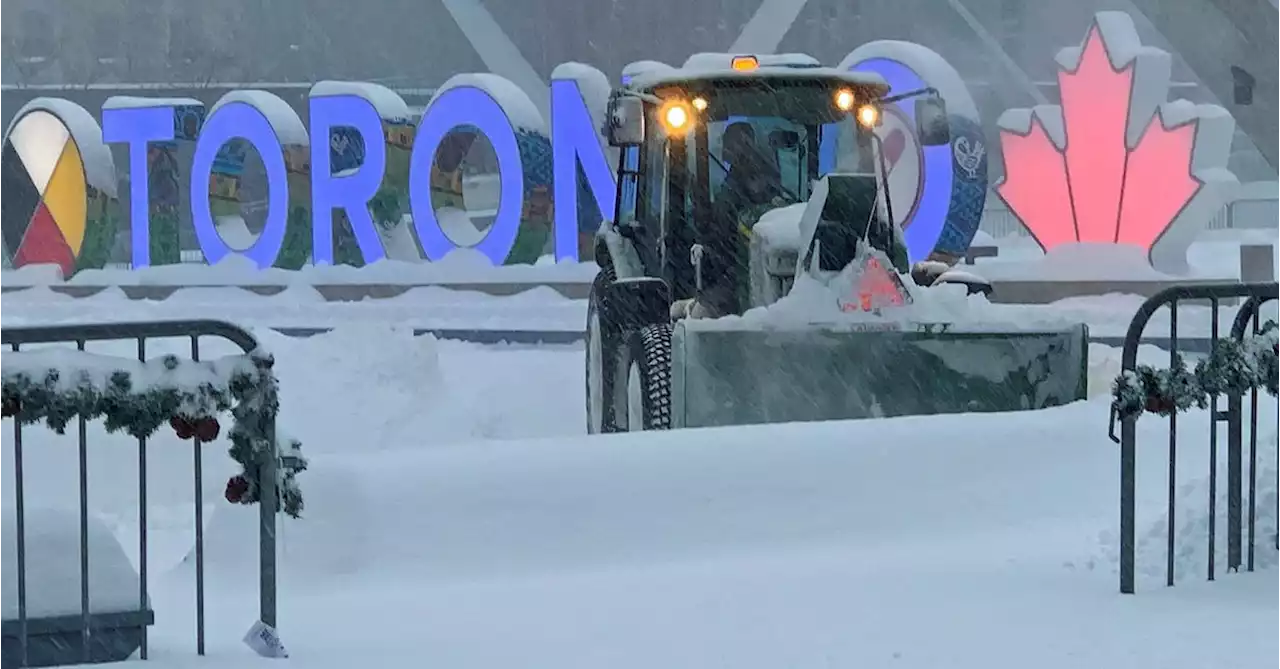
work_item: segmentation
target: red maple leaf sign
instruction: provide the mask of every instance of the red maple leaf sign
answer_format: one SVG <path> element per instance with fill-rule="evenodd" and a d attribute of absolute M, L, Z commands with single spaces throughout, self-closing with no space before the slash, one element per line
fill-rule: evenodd
<path fill-rule="evenodd" d="M 1221 107 L 1167 101 L 1170 56 L 1166 52 L 1140 45 L 1130 17 L 1118 11 L 1098 13 L 1081 47 L 1063 50 L 1058 56 L 1061 105 L 1007 111 L 999 120 L 1005 175 L 995 190 L 1046 251 L 1062 244 L 1078 242 L 1131 244 L 1150 253 L 1177 221 L 1199 232 L 1217 212 L 1232 191 L 1216 187 L 1236 181 L 1225 169 L 1234 123 Z"/>

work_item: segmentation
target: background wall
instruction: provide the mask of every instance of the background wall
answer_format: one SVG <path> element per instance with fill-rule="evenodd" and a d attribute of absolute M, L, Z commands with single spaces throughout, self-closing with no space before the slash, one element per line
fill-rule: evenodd
<path fill-rule="evenodd" d="M 1270 122 L 1260 130 L 1243 121 L 1255 112 L 1242 109 L 1231 167 L 1244 182 L 1275 181 L 1275 5 L 1268 0 L 1076 0 L 597 0 L 361 0 L 221 0 L 201 3 L 188 0 L 4 0 L 0 28 L 3 70 L 3 120 L 6 124 L 22 103 L 40 94 L 73 98 L 94 112 L 109 94 L 192 96 L 211 103 L 227 90 L 252 86 L 274 91 L 299 109 L 305 122 L 305 98 L 310 82 L 324 78 L 376 81 L 401 91 L 411 105 L 426 103 L 432 90 L 454 73 L 493 70 L 529 88 L 541 86 L 557 63 L 586 61 L 616 78 L 625 64 L 645 58 L 677 64 L 696 51 L 732 51 L 757 10 L 774 19 L 764 22 L 782 34 L 775 50 L 806 52 L 832 65 L 859 44 L 876 39 L 902 39 L 923 43 L 946 57 L 967 80 L 994 138 L 994 119 L 1006 108 L 1057 100 L 1053 55 L 1059 47 L 1079 43 L 1094 12 L 1112 8 L 1132 13 L 1144 43 L 1173 51 L 1176 94 L 1196 102 L 1214 102 L 1233 108 L 1232 99 L 1222 99 L 1222 70 L 1233 64 L 1249 68 L 1261 81 L 1259 92 L 1270 96 Z M 1269 61 L 1232 21 L 1258 22 L 1251 12 L 1270 16 Z M 1191 53 L 1200 70 L 1211 71 L 1209 84 L 1181 56 L 1170 35 Z M 1214 44 L 1221 61 L 1206 62 L 1205 44 Z M 1255 148 L 1254 139 L 1271 149 L 1269 157 Z M 1154 24 L 1138 5 L 1157 13 Z M 1246 6 L 1247 11 L 1220 6 L 1224 3 Z"/>

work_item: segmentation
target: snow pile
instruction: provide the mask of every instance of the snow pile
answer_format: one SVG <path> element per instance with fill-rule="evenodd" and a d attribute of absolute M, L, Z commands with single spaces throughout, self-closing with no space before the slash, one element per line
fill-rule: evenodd
<path fill-rule="evenodd" d="M 26 614 L 28 618 L 79 615 L 81 610 L 79 513 L 55 508 L 33 508 L 29 506 L 24 509 Z M 89 612 L 106 613 L 137 610 L 139 605 L 139 576 L 108 524 L 91 515 L 88 520 L 89 572 Z M 18 620 L 17 524 L 10 496 L 6 496 L 2 530 L 3 598 L 3 621 Z"/>
<path fill-rule="evenodd" d="M 381 239 L 388 260 L 417 264 L 427 262 L 422 253 L 415 233 L 411 214 L 405 213 L 395 225 L 390 226 L 380 225 L 376 227 Z"/>
<path fill-rule="evenodd" d="M 182 392 L 204 387 L 223 389 L 237 373 L 252 374 L 256 372 L 252 360 L 248 355 L 230 356 L 197 363 L 176 358 L 159 365 L 156 361 L 141 362 L 135 359 L 50 347 L 46 348 L 29 348 L 9 354 L 3 361 L 3 376 L 6 383 L 23 376 L 34 385 L 58 394 L 90 389 L 96 393 L 106 393 L 113 384 L 112 377 L 120 372 L 129 376 L 129 392 L 140 394 L 155 390 L 175 390 Z"/>
<path fill-rule="evenodd" d="M 258 235 L 249 230 L 248 226 L 243 217 L 238 215 L 225 215 L 216 217 L 215 224 L 219 237 L 231 249 L 238 252 L 244 252 L 251 248 L 257 241 Z M 217 265 L 221 265 L 230 262 L 227 268 L 242 268 L 241 271 L 254 271 L 260 269 L 257 264 L 240 253 L 228 253 Z"/>
<path fill-rule="evenodd" d="M 651 60 L 641 60 L 632 62 L 626 65 L 621 72 L 622 83 L 625 85 L 629 84 L 635 77 L 644 75 L 650 73 L 664 73 L 673 71 L 675 68 L 663 62 Z"/>
<path fill-rule="evenodd" d="M 1159 272 L 1152 267 L 1143 250 L 1136 246 L 1120 244 L 1086 243 L 1072 243 L 1054 247 L 1039 260 L 1014 264 L 994 262 L 982 263 L 981 270 L 984 276 L 992 280 L 1098 281 L 1175 281 L 1177 277 Z"/>
<path fill-rule="evenodd" d="M 1174 574 L 1178 585 L 1207 580 L 1209 525 L 1208 424 L 1204 410 L 1178 416 L 1178 476 L 1175 495 Z M 1280 561 L 1276 546 L 1277 526 L 1277 446 L 1276 411 L 1273 400 L 1261 401 L 1257 448 L 1255 541 L 1254 545 L 1255 569 L 1273 569 Z M 1138 478 L 1139 500 L 1136 546 L 1136 568 L 1139 589 L 1161 587 L 1166 583 L 1168 530 L 1167 497 L 1167 472 L 1155 472 Z M 1215 502 L 1217 517 L 1214 530 L 1214 554 L 1216 577 L 1221 578 L 1228 574 L 1227 476 L 1228 472 L 1225 440 L 1220 438 Z M 1119 537 L 1117 525 L 1099 533 L 1099 555 L 1084 564 L 1095 569 L 1100 561 L 1113 574 L 1119 571 Z M 1152 433 L 1140 439 L 1139 448 L 1154 451 L 1153 459 L 1162 457 L 1167 464 L 1167 420 L 1151 416 L 1140 419 Z M 1248 460 L 1249 438 L 1247 410 L 1243 445 L 1244 477 L 1241 512 L 1246 524 L 1242 537 L 1242 572 L 1247 563 L 1248 539 L 1247 533 L 1249 464 Z"/>
<path fill-rule="evenodd" d="M 370 504 L 410 509 L 417 532 L 405 533 L 405 515 L 354 509 L 347 516 L 374 540 L 356 547 L 365 562 L 391 573 L 415 573 L 428 580 L 467 576 L 501 577 L 512 570 L 557 572 L 578 567 L 623 567 L 650 560 L 711 559 L 727 550 L 768 550 L 779 541 L 833 543 L 902 540 L 936 531 L 956 540 L 956 532 L 1013 530 L 1040 517 L 1112 510 L 1112 496 L 1085 489 L 1059 495 L 1081 480 L 1106 481 L 1112 474 L 1113 451 L 1105 435 L 1105 403 L 1093 402 L 1042 411 L 705 429 L 610 437 L 578 436 L 542 441 L 472 443 L 464 447 L 438 447 L 430 443 L 404 444 L 395 449 L 334 448 L 313 456 L 314 498 L 342 498 L 353 484 Z M 305 522 L 286 522 L 290 543 L 326 541 L 320 529 Z M 1054 468 L 1061 475 L 1048 494 L 1032 494 Z M 1038 438 L 1047 427 L 1068 426 L 1060 441 Z M 241 519 L 222 513 L 225 531 L 234 532 Z M 918 438 L 921 433 L 952 435 L 946 442 Z M 234 547 L 242 542 L 211 537 L 208 543 Z M 327 470 L 333 489 L 324 491 L 319 476 Z M 297 551 L 299 566 L 315 554 Z M 254 555 L 237 552 L 237 560 L 254 561 Z M 949 503 L 954 496 L 966 499 L 964 507 Z M 945 486 L 921 486 L 923 481 L 948 482 Z M 1008 505 L 1010 496 L 1024 500 L 1024 505 Z M 905 457 L 916 466 L 899 467 Z"/>
<path fill-rule="evenodd" d="M 760 237 L 766 249 L 770 251 L 790 251 L 798 254 L 804 246 L 804 238 L 801 232 L 800 223 L 808 203 L 797 203 L 773 209 L 762 214 L 751 230 L 752 235 Z"/>
<path fill-rule="evenodd" d="M 386 259 L 360 267 L 346 265 L 320 266 L 308 265 L 297 271 L 274 268 L 261 269 L 252 263 L 240 262 L 232 255 L 215 265 L 192 263 L 153 266 L 141 269 L 88 269 L 77 272 L 65 283 L 83 286 L 122 286 L 145 285 L 178 286 L 228 286 L 316 284 L 358 284 L 421 285 L 463 283 L 513 283 L 517 284 L 574 283 L 590 283 L 599 271 L 595 262 L 494 266 L 491 260 L 468 264 L 462 269 L 446 261 L 434 263 Z M 6 286 L 39 286 L 56 284 L 48 273 L 21 268 L 15 270 L 4 270 L 0 277 L 0 283 Z M 461 223 L 460 219 L 441 217 L 441 225 Z"/>
<path fill-rule="evenodd" d="M 983 295 L 967 295 L 967 287 L 959 284 L 944 284 L 926 288 L 919 287 L 908 277 L 900 277 L 903 286 L 912 298 L 912 302 L 902 306 L 884 308 L 878 311 L 843 310 L 841 304 L 857 301 L 857 290 L 860 274 L 856 260 L 830 279 L 816 277 L 806 272 L 798 273 L 791 292 L 773 304 L 748 310 L 741 318 L 731 317 L 716 319 L 715 324 L 697 323 L 694 327 L 711 329 L 753 327 L 778 328 L 802 327 L 813 324 L 844 325 L 860 329 L 913 329 L 931 324 L 946 324 L 950 330 L 1030 331 L 1071 327 L 1080 323 L 1044 311 L 1033 319 L 1027 319 L 1024 312 L 1013 312 L 990 303 Z M 875 252 L 884 268 L 893 266 L 880 252 Z"/>
<path fill-rule="evenodd" d="M 412 119 L 412 112 L 401 96 L 391 89 L 379 84 L 363 82 L 324 80 L 313 85 L 309 94 L 309 98 L 322 97 L 351 96 L 362 98 L 371 103 L 384 121 L 405 122 Z"/>
<path fill-rule="evenodd" d="M 1208 511 L 1209 482 L 1207 475 L 1178 486 L 1175 514 L 1175 576 L 1187 580 L 1207 577 L 1208 561 L 1207 541 L 1210 518 Z M 1256 473 L 1255 568 L 1274 568 L 1278 563 L 1275 542 L 1277 530 L 1277 485 L 1276 453 L 1277 433 L 1273 430 L 1259 436 Z M 1164 550 L 1167 544 L 1167 516 L 1149 522 L 1138 537 L 1139 571 L 1145 575 L 1163 578 L 1165 567 Z M 1216 510 L 1219 515 L 1215 528 L 1215 565 L 1219 575 L 1226 572 L 1228 544 L 1226 514 L 1228 503 L 1225 470 L 1216 484 Z M 1242 560 L 1247 559 L 1248 538 L 1247 529 L 1243 536 Z M 1246 464 L 1244 491 L 1247 496 L 1249 470 Z M 1241 505 L 1247 523 L 1248 508 L 1247 501 Z M 1226 462 L 1225 452 L 1220 452 L 1220 462 Z M 1247 440 L 1244 447 L 1247 460 Z"/>
<path fill-rule="evenodd" d="M 313 469 L 317 518 L 281 525 L 281 629 L 297 664 L 328 668 L 367 660 L 369 649 L 341 632 L 363 622 L 382 631 L 377 658 L 389 666 L 428 656 L 453 668 L 555 664 L 574 667 L 732 666 L 750 669 L 784 666 L 1020 667 L 1032 656 L 1041 669 L 1142 666 L 1188 669 L 1206 666 L 1245 666 L 1274 654 L 1274 571 L 1213 586 L 1118 598 L 1113 574 L 1063 563 L 1115 518 L 1115 450 L 1105 436 L 1105 401 L 1036 412 L 803 424 L 484 444 L 316 457 Z M 208 533 L 210 583 L 239 583 L 255 557 L 234 548 L 252 540 L 256 519 L 238 509 L 218 509 Z M 211 618 L 211 639 L 238 637 L 243 621 Z M 1159 470 L 1159 452 L 1141 453 L 1143 474 Z M 157 641 L 176 631 L 175 624 L 154 630 Z M 1157 432 L 1139 423 L 1145 439 Z"/>
<path fill-rule="evenodd" d="M 518 131 L 522 129 L 542 134 L 547 134 L 546 122 L 536 106 L 526 93 L 510 81 L 498 75 L 486 73 L 455 74 L 434 92 L 432 101 L 439 99 L 444 92 L 452 88 L 469 87 L 482 91 L 490 97 L 502 108 L 513 127 Z"/>
<path fill-rule="evenodd" d="M 40 110 L 52 114 L 65 124 L 80 153 L 88 185 L 113 198 L 117 195 L 117 181 L 114 160 L 109 147 L 104 143 L 101 126 L 92 114 L 78 104 L 65 99 L 48 97 L 39 97 L 28 102 L 17 111 L 5 132 L 6 137 L 29 112 Z"/>
<path fill-rule="evenodd" d="M 62 283 L 64 279 L 61 266 L 55 263 L 26 265 L 14 269 L 7 269 L 3 271 L 3 277 L 0 282 L 9 286 L 45 286 Z"/>
<path fill-rule="evenodd" d="M 273 130 L 278 141 L 283 145 L 309 146 L 309 136 L 301 119 L 291 106 L 277 95 L 263 90 L 234 90 L 222 95 L 207 113 L 211 117 L 219 108 L 232 103 L 242 103 L 253 107 L 265 117 Z"/>
<path fill-rule="evenodd" d="M 102 105 L 102 110 L 118 109 L 195 106 L 202 107 L 204 103 L 194 98 L 172 97 L 161 97 L 157 98 L 132 96 L 110 96 Z"/>
<path fill-rule="evenodd" d="M 439 227 L 448 239 L 463 250 L 465 248 L 473 247 L 483 241 L 487 233 L 479 229 L 466 211 L 452 207 L 442 207 L 434 212 Z M 487 264 L 492 266 L 492 261 L 486 260 Z"/>
<path fill-rule="evenodd" d="M 993 236 L 982 230 L 975 231 L 975 234 L 971 241 L 971 247 L 977 247 L 981 248 L 986 247 L 997 247 L 1000 245 Z"/>
<path fill-rule="evenodd" d="M 608 101 L 612 91 L 612 86 L 607 76 L 600 69 L 582 63 L 567 62 L 554 67 L 551 76 L 551 80 L 573 80 L 577 85 L 591 117 L 595 129 L 603 128 L 607 112 Z M 603 144 L 605 138 L 599 137 Z"/>
<path fill-rule="evenodd" d="M 1107 399 L 1033 412 L 921 417 L 583 437 L 581 348 L 477 347 L 412 337 L 402 330 L 353 324 L 302 341 L 260 332 L 277 359 L 284 422 L 299 429 L 310 456 L 307 518 L 279 523 L 280 631 L 298 667 L 419 666 L 425 660 L 453 668 L 556 666 L 568 669 L 731 666 L 740 669 L 825 666 L 899 667 L 1022 667 L 1033 657 L 1038 669 L 1139 666 L 1172 669 L 1263 665 L 1275 658 L 1275 570 L 1120 599 L 1112 572 L 1065 563 L 1096 552 L 1098 533 L 1115 525 L 1118 453 L 1106 436 Z M 175 658 L 191 654 L 191 562 L 191 473 L 191 446 L 159 433 L 149 444 L 152 596 L 160 613 L 151 634 L 155 669 L 204 666 L 275 667 L 250 656 L 239 641 L 256 614 L 256 510 L 227 505 L 220 497 L 225 458 L 205 457 L 209 659 Z M 127 551 L 138 542 L 123 529 L 136 522 L 136 443 L 90 425 L 90 506 L 115 520 Z M 24 433 L 28 500 L 72 510 L 76 504 L 75 439 L 31 428 Z M 1163 508 L 1163 420 L 1139 420 L 1139 496 L 1141 529 Z M 130 356 L 133 343 L 89 343 L 90 351 Z M 1179 486 L 1204 473 L 1202 453 L 1180 469 Z M 149 342 L 152 354 L 183 353 L 185 340 Z M 1206 426 L 1202 412 L 1186 417 L 1187 436 Z M 226 344 L 201 342 L 207 356 L 226 354 Z M 1268 410 L 1263 434 L 1275 434 L 1275 410 Z M 351 630 L 377 630 L 374 641 Z"/>

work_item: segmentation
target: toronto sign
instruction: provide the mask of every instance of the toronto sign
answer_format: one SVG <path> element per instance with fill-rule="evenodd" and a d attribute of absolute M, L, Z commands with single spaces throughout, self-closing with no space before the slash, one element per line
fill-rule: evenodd
<path fill-rule="evenodd" d="M 614 154 L 599 134 L 611 83 L 600 70 L 571 62 L 555 69 L 549 87 L 549 120 L 524 90 L 494 74 L 460 74 L 445 82 L 418 116 L 396 93 L 378 84 L 325 81 L 313 85 L 307 100 L 308 125 L 281 97 L 261 90 L 232 91 L 210 106 L 189 98 L 109 97 L 97 118 L 71 100 L 35 98 L 19 111 L 5 133 L 3 238 L 7 265 L 57 264 L 65 274 L 106 265 L 121 233 L 128 235 L 128 260 L 134 269 L 181 262 L 180 227 L 189 221 L 200 251 L 209 264 L 239 255 L 261 268 L 340 264 L 364 265 L 388 258 L 437 261 L 464 245 L 496 264 L 532 263 L 547 252 L 563 263 L 590 259 L 592 237 L 602 220 L 614 216 Z M 987 189 L 987 154 L 977 108 L 956 71 L 933 51 L 911 42 L 881 41 L 860 46 L 840 63 L 841 68 L 880 73 L 897 93 L 932 86 L 947 100 L 953 140 L 950 146 L 926 147 L 915 140 L 911 105 L 890 109 L 880 133 L 894 153 L 890 174 L 895 210 L 913 257 L 963 255 L 977 230 Z M 492 146 L 497 168 L 497 206 L 487 229 L 461 241 L 451 232 L 458 215 L 466 215 L 463 158 L 480 135 Z M 229 235 L 226 221 L 238 219 L 246 197 L 243 180 L 250 150 L 259 156 L 265 181 L 265 220 L 258 235 Z M 388 252 L 397 233 L 413 247 L 408 258 Z M 128 163 L 118 169 L 108 145 L 126 147 Z M 834 146 L 823 146 L 823 169 L 832 170 Z"/>

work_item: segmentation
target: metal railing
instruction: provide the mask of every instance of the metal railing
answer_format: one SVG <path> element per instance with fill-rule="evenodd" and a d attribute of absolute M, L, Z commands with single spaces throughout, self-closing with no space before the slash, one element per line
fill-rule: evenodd
<path fill-rule="evenodd" d="M 1158 293 L 1143 303 L 1131 321 L 1123 343 L 1121 373 L 1132 373 L 1137 367 L 1137 353 L 1148 322 L 1158 310 L 1167 306 L 1170 310 L 1168 345 L 1170 366 L 1179 365 L 1178 304 L 1187 301 L 1209 301 L 1211 329 L 1210 345 L 1213 350 L 1221 339 L 1219 316 L 1222 301 L 1246 298 L 1238 308 L 1228 336 L 1237 341 L 1242 340 L 1248 327 L 1255 335 L 1260 329 L 1260 311 L 1263 304 L 1277 299 L 1277 283 L 1242 284 L 1177 285 Z M 1208 529 L 1208 580 L 1215 580 L 1218 459 L 1218 423 L 1227 423 L 1227 516 L 1228 570 L 1237 570 L 1241 567 L 1243 456 L 1243 395 L 1227 397 L 1225 410 L 1220 410 L 1220 398 L 1214 396 L 1209 400 Z M 1135 592 L 1136 534 L 1136 416 L 1120 416 L 1120 436 L 1114 434 L 1116 415 L 1112 414 L 1111 438 L 1120 443 L 1120 591 L 1127 594 Z M 1172 586 L 1175 581 L 1177 458 L 1178 412 L 1173 410 L 1168 417 L 1166 584 Z M 1253 571 L 1256 510 L 1257 421 L 1258 391 L 1255 387 L 1250 393 L 1250 416 L 1247 545 L 1247 570 Z"/>
<path fill-rule="evenodd" d="M 74 343 L 78 351 L 84 351 L 88 341 L 136 341 L 136 360 L 147 361 L 147 340 L 163 338 L 187 338 L 190 342 L 190 359 L 200 361 L 199 337 L 217 337 L 231 342 L 247 354 L 258 348 L 258 342 L 248 331 L 229 323 L 211 320 L 84 324 L 3 328 L 0 332 L 0 343 L 17 352 L 26 344 Z M 259 509 L 259 606 L 261 621 L 276 627 L 276 526 L 275 459 L 279 457 L 275 442 L 275 425 L 268 425 L 268 431 L 272 442 L 271 455 L 261 469 L 264 479 Z M 27 666 L 30 634 L 27 610 L 27 571 L 23 454 L 23 427 L 15 418 L 13 432 L 18 636 L 20 666 Z M 90 610 L 89 573 L 90 558 L 88 542 L 89 525 L 87 420 L 81 416 L 78 420 L 80 605 L 79 624 L 83 661 L 90 662 L 91 642 L 95 626 Z M 204 566 L 203 469 L 202 443 L 195 437 L 193 447 L 195 594 L 196 650 L 202 656 L 205 652 L 205 587 Z M 147 439 L 137 439 L 138 484 L 139 570 L 138 613 L 150 615 L 148 590 L 147 475 Z M 146 626 L 141 627 L 140 658 L 148 658 Z"/>

